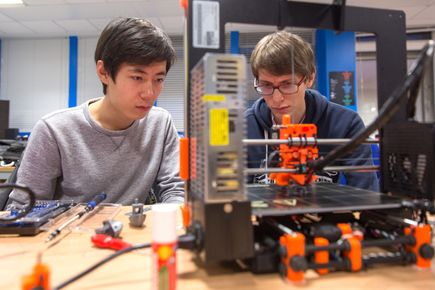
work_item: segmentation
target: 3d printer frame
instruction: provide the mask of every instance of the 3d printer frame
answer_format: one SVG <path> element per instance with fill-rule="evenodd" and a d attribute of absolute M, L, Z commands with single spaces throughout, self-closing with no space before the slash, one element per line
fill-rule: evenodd
<path fill-rule="evenodd" d="M 358 240 L 358 229 L 352 229 L 351 223 L 355 222 L 354 218 L 347 215 L 335 215 L 334 221 L 337 225 L 318 228 L 313 221 L 301 222 L 305 217 L 292 215 L 296 218 L 288 219 L 289 215 L 271 218 L 263 218 L 251 208 L 251 201 L 241 198 L 222 200 L 209 200 L 203 196 L 188 195 L 187 201 L 192 211 L 192 220 L 189 230 L 199 238 L 198 247 L 204 260 L 208 262 L 243 259 L 249 262 L 253 272 L 266 272 L 280 270 L 289 280 L 296 281 L 303 279 L 303 270 L 314 269 L 324 273 L 330 269 L 356 271 L 364 267 L 360 248 L 370 246 L 391 246 L 400 248 L 398 253 L 388 257 L 378 256 L 366 260 L 365 264 L 394 262 L 423 264 L 427 266 L 427 257 L 433 257 L 433 250 L 430 246 L 430 228 L 426 225 L 420 228 L 414 224 L 408 225 L 388 215 L 370 211 L 366 213 L 361 209 L 363 222 L 358 225 L 370 228 L 372 237 L 377 233 L 381 236 L 395 233 L 397 239 L 393 240 L 385 239 L 362 242 Z M 186 8 L 187 24 L 186 42 L 187 54 L 186 69 L 190 73 L 206 53 L 223 53 L 225 48 L 225 23 L 236 23 L 271 25 L 279 27 L 300 27 L 330 29 L 341 31 L 369 32 L 376 35 L 377 77 L 378 106 L 381 107 L 406 76 L 406 43 L 405 16 L 403 12 L 399 11 L 307 3 L 279 0 L 268 1 L 258 0 L 239 0 L 201 1 L 189 0 Z M 214 3 L 218 9 L 218 45 L 206 48 L 200 47 L 193 42 L 195 30 L 193 21 L 196 12 L 193 7 L 201 2 Z M 191 136 L 192 125 L 190 113 L 193 76 L 189 73 L 187 79 L 186 96 L 185 133 L 187 137 Z M 405 120 L 405 108 L 401 108 L 393 120 Z M 334 261 L 328 260 L 332 250 L 344 258 Z M 188 178 L 185 189 L 189 192 L 192 184 Z M 187 158 L 189 161 L 194 153 L 191 146 Z M 350 235 L 343 245 L 341 237 L 345 235 Z M 393 207 L 401 208 L 400 202 L 395 202 Z M 192 167 L 189 167 L 188 177 L 192 175 Z M 374 222 L 388 219 L 390 223 Z M 295 228 L 305 234 L 294 233 Z M 252 216 L 256 216 L 257 220 L 252 222 Z M 276 221 L 287 219 L 282 223 Z M 328 235 L 335 238 L 326 239 Z M 257 251 L 260 246 L 263 250 Z M 360 211 L 356 208 L 352 211 Z"/>

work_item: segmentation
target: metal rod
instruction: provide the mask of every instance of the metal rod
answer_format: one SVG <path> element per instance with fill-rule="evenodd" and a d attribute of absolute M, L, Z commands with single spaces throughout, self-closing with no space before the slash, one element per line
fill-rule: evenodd
<path fill-rule="evenodd" d="M 366 172 L 379 170 L 380 168 L 379 166 L 369 165 L 364 165 L 360 166 L 332 166 L 326 167 L 322 170 L 327 171 L 337 171 L 348 172 L 352 171 L 357 172 Z M 279 168 L 273 167 L 275 168 L 267 168 L 269 169 L 261 168 L 246 168 L 244 171 L 245 175 L 249 175 L 275 173 L 297 173 L 298 171 L 297 169 L 287 168 Z"/>
<path fill-rule="evenodd" d="M 391 246 L 400 244 L 404 244 L 406 245 L 411 244 L 415 241 L 413 237 L 411 236 L 403 236 L 395 239 L 387 239 L 369 240 L 365 240 L 361 242 L 361 246 L 365 248 L 366 247 L 380 247 Z"/>
<path fill-rule="evenodd" d="M 287 144 L 295 146 L 310 145 L 342 145 L 347 143 L 352 139 L 317 139 L 313 137 L 302 138 L 300 137 L 294 137 L 287 139 L 243 139 L 243 144 L 248 146 L 257 145 L 274 145 Z M 379 140 L 370 139 L 366 139 L 362 144 L 375 144 L 379 143 Z"/>
<path fill-rule="evenodd" d="M 265 222 L 274 228 L 278 230 L 282 233 L 287 234 L 294 234 L 294 232 L 289 228 L 279 223 L 274 220 L 270 219 L 266 219 Z"/>
<path fill-rule="evenodd" d="M 316 253 L 314 252 L 323 251 L 332 251 L 337 250 L 342 251 L 346 251 L 350 250 L 350 245 L 347 241 L 343 241 L 343 242 L 336 243 L 332 243 L 328 245 L 322 246 L 311 245 L 307 245 L 305 249 L 306 253 L 307 254 Z"/>
<path fill-rule="evenodd" d="M 308 264 L 308 268 L 313 270 L 320 269 L 326 269 L 335 270 L 333 269 L 340 270 L 348 270 L 350 266 L 350 262 L 345 259 L 346 260 L 339 260 L 333 261 L 335 260 L 330 261 L 327 263 L 315 264 L 317 263 L 310 263 Z"/>
<path fill-rule="evenodd" d="M 244 171 L 245 175 L 263 174 L 266 173 L 296 173 L 297 171 L 297 169 L 276 168 L 270 168 L 266 169 L 262 168 L 245 168 Z"/>
<path fill-rule="evenodd" d="M 414 221 L 410 219 L 398 217 L 391 215 L 385 214 L 381 214 L 378 212 L 370 211 L 372 212 L 369 212 L 365 213 L 372 216 L 376 216 L 371 220 L 379 219 L 380 220 L 386 220 L 401 224 L 402 225 L 403 225 L 410 226 L 408 225 L 414 226 L 418 226 L 418 222 Z"/>
<path fill-rule="evenodd" d="M 404 264 L 415 263 L 416 260 L 414 255 L 411 253 L 402 253 L 396 252 L 398 253 L 381 253 L 365 255 L 362 258 L 364 266 L 367 267 L 375 264 L 392 263 L 399 263 Z"/>
<path fill-rule="evenodd" d="M 412 236 L 402 236 L 404 237 L 399 237 L 393 240 L 389 239 L 367 240 L 362 241 L 361 244 L 362 248 L 369 247 L 379 247 L 396 245 L 401 244 L 411 244 L 415 241 Z M 331 251 L 335 250 L 346 251 L 350 251 L 350 245 L 346 240 L 342 242 L 332 243 L 328 245 L 322 246 L 311 245 L 307 245 L 305 249 L 306 254 L 309 254 L 320 251 Z"/>
<path fill-rule="evenodd" d="M 350 172 L 354 171 L 359 172 L 367 172 L 380 170 L 380 167 L 376 165 L 363 165 L 357 166 L 328 166 L 323 169 L 325 171 L 335 171 Z"/>

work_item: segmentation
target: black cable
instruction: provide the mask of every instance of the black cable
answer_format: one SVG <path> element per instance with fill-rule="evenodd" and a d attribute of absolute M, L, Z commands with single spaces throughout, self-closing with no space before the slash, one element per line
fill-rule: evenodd
<path fill-rule="evenodd" d="M 12 216 L 8 218 L 0 217 L 0 222 L 7 222 L 14 221 L 20 218 L 25 216 L 26 214 L 30 212 L 35 204 L 35 196 L 34 192 L 29 188 L 30 187 L 22 186 L 10 183 L 3 183 L 5 184 L 0 184 L 0 189 L 4 188 L 9 189 L 17 189 L 23 191 L 28 194 L 29 198 L 29 202 L 27 206 L 17 211 L 17 214 Z"/>
<path fill-rule="evenodd" d="M 407 106 L 407 110 L 406 114 L 408 119 L 413 119 L 415 115 L 416 107 L 416 102 L 418 95 L 419 90 L 422 79 L 422 76 L 410 89 L 409 100 L 408 98 Z"/>
<path fill-rule="evenodd" d="M 58 285 L 58 286 L 53 287 L 53 290 L 56 290 L 61 289 L 78 280 L 84 276 L 90 273 L 96 269 L 110 261 L 115 258 L 126 253 L 136 250 L 145 248 L 149 248 L 151 245 L 151 243 L 142 243 L 144 244 L 140 244 L 125 248 L 116 252 L 112 254 L 83 271 Z"/>
<path fill-rule="evenodd" d="M 267 167 L 274 167 L 279 165 L 280 159 L 281 159 L 279 153 L 281 152 L 278 150 L 276 150 L 269 154 L 267 163 Z M 277 156 L 278 158 L 278 160 L 274 160 Z"/>
<path fill-rule="evenodd" d="M 375 131 L 383 127 L 393 116 L 399 109 L 402 102 L 407 96 L 407 92 L 411 89 L 413 94 L 417 83 L 419 83 L 425 68 L 433 56 L 434 52 L 434 42 L 430 41 L 424 48 L 416 61 L 414 66 L 402 85 L 394 90 L 394 91 L 381 108 L 378 116 L 369 126 L 354 137 L 347 143 L 334 149 L 324 158 L 309 162 L 309 167 L 312 171 L 317 170 L 321 170 L 332 162 L 349 152 L 353 150 L 360 145 Z M 408 107 L 413 104 L 408 103 Z M 416 97 L 413 101 L 415 102 Z"/>
<path fill-rule="evenodd" d="M 73 277 L 53 288 L 55 290 L 61 289 L 78 280 L 103 265 L 115 258 L 123 254 L 136 250 L 150 247 L 152 243 L 143 243 L 126 248 L 118 251 L 114 253 L 93 265 L 87 269 L 81 272 Z M 179 236 L 177 242 L 177 247 L 184 249 L 196 249 L 198 242 L 196 236 L 191 234 L 184 234 L 186 235 Z"/>
<path fill-rule="evenodd" d="M 198 247 L 201 243 L 200 239 L 199 241 L 197 236 L 191 233 L 187 233 L 178 237 L 177 244 L 177 248 L 182 249 L 190 249 L 188 250 L 198 249 Z"/>

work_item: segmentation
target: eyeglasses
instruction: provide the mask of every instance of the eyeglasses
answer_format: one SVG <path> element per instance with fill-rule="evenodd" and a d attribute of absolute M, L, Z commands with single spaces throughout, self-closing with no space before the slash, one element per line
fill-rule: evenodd
<path fill-rule="evenodd" d="M 304 77 L 296 84 L 288 82 L 283 83 L 278 86 L 274 86 L 270 84 L 258 84 L 258 80 L 256 78 L 254 81 L 254 87 L 257 92 L 261 95 L 264 96 L 268 96 L 273 95 L 273 94 L 276 88 L 277 89 L 283 94 L 293 94 L 297 93 L 300 86 L 305 80 L 305 77 Z"/>

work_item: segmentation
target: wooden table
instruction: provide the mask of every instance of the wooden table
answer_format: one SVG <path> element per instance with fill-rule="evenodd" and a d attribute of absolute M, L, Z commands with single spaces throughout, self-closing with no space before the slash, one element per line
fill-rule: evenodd
<path fill-rule="evenodd" d="M 255 275 L 247 271 L 243 271 L 235 267 L 215 265 L 206 268 L 197 266 L 193 261 L 194 254 L 185 250 L 178 250 L 177 255 L 178 278 L 177 289 L 195 290 L 211 289 L 215 290 L 228 289 L 250 290 L 255 289 L 277 290 L 284 289 L 378 289 L 387 290 L 414 289 L 418 290 L 435 289 L 435 264 L 432 269 L 424 270 L 418 269 L 413 266 L 383 266 L 356 273 L 334 273 L 319 277 L 314 271 L 307 272 L 307 282 L 302 286 L 289 284 L 280 279 L 278 274 Z M 112 261 L 64 289 L 151 289 L 150 250 L 146 249 L 121 256 Z M 51 269 L 51 285 L 55 286 L 112 253 L 114 251 L 94 248 L 90 241 L 91 231 L 87 232 L 73 232 L 60 239 L 59 243 L 48 250 L 43 256 L 43 262 L 49 265 Z M 30 273 L 36 259 L 36 254 L 40 246 L 44 244 L 46 232 L 34 237 L 0 237 L 0 289 L 20 289 L 20 280 L 23 275 Z M 123 238 L 132 244 L 149 242 L 151 233 L 150 224 L 151 215 L 147 216 L 146 225 L 143 229 L 134 229 L 129 227 L 127 217 L 124 213 L 131 210 L 125 206 L 115 219 L 124 221 Z"/>

